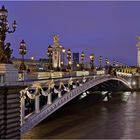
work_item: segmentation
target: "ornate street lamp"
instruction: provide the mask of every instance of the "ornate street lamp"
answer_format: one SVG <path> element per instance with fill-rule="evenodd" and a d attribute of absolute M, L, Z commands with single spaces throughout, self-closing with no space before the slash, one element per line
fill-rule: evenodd
<path fill-rule="evenodd" d="M 50 44 L 48 47 L 47 53 L 49 60 L 49 64 L 48 69 L 52 70 L 52 54 L 53 56 L 52 46 Z"/>
<path fill-rule="evenodd" d="M 63 47 L 62 52 L 62 63 L 61 63 L 64 69 L 65 67 L 65 53 L 66 51 Z"/>
<path fill-rule="evenodd" d="M 23 39 L 20 44 L 19 50 L 19 54 L 20 53 L 22 57 L 22 61 L 20 65 L 19 69 L 22 71 L 26 70 L 26 67 L 24 61 L 24 57 L 26 54 L 27 53 L 26 44 Z"/>
<path fill-rule="evenodd" d="M 109 66 L 109 62 L 107 56 L 105 59 L 105 70 L 106 74 L 110 73 L 111 66 Z"/>
<path fill-rule="evenodd" d="M 27 51 L 26 46 L 26 44 L 23 39 L 20 43 L 19 52 L 21 54 L 22 58 L 21 64 L 20 64 L 19 68 L 21 75 L 21 79 L 24 80 L 24 72 L 26 69 L 26 67 L 24 61 L 24 55 L 26 55 Z M 24 84 L 24 83 L 23 82 L 23 84 Z"/>
<path fill-rule="evenodd" d="M 117 60 L 116 62 L 113 58 L 113 67 L 117 67 Z"/>
<path fill-rule="evenodd" d="M 109 63 L 108 58 L 106 57 L 105 61 L 106 67 Z"/>
<path fill-rule="evenodd" d="M 68 64 L 67 69 L 70 70 L 71 68 L 71 50 L 69 49 L 68 48 L 67 53 Z"/>
<path fill-rule="evenodd" d="M 79 70 L 80 64 L 77 64 L 76 66 L 78 71 Z"/>
<path fill-rule="evenodd" d="M 90 54 L 89 59 L 90 57 L 91 69 L 92 70 L 94 70 L 94 54 Z"/>
<path fill-rule="evenodd" d="M 99 59 L 100 66 L 98 67 L 102 68 L 102 56 L 100 56 Z"/>
<path fill-rule="evenodd" d="M 11 57 L 12 51 L 14 50 L 10 49 L 11 44 L 9 42 L 5 44 L 6 34 L 7 33 L 14 33 L 16 29 L 17 25 L 15 20 L 12 25 L 12 30 L 10 30 L 10 27 L 7 19 L 8 15 L 8 13 L 7 8 L 6 10 L 4 6 L 2 6 L 2 8 L 0 10 L 0 63 L 11 63 L 10 59 Z"/>
<path fill-rule="evenodd" d="M 81 70 L 85 69 L 84 68 L 84 63 L 83 63 L 85 56 L 84 52 L 82 52 L 81 55 L 81 62 L 82 60 Z"/>

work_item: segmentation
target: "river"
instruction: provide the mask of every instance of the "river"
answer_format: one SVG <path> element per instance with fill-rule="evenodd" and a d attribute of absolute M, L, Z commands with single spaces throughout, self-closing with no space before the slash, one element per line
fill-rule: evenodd
<path fill-rule="evenodd" d="M 101 100 L 101 94 L 91 94 L 81 99 L 77 98 L 66 105 L 48 118 L 42 122 L 22 137 L 28 139 L 64 139 L 120 139 L 140 139 L 140 93 L 136 92 L 131 93 L 129 92 L 116 92 L 118 93 L 113 93 L 111 94 L 111 98 L 108 102 L 108 100 Z"/>

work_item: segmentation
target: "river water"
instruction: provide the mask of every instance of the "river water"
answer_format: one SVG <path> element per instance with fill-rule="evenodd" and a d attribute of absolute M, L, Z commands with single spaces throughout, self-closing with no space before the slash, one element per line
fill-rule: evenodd
<path fill-rule="evenodd" d="M 91 94 L 81 99 L 77 98 L 66 105 L 51 116 L 47 119 L 42 122 L 30 131 L 25 135 L 24 134 L 23 138 L 30 139 L 47 139 L 51 138 L 56 139 L 108 139 L 140 139 L 140 93 L 136 92 L 131 93 L 129 92 L 115 92 L 117 93 L 112 93 L 111 96 L 110 100 L 105 100 L 107 99 L 102 100 L 101 95 L 102 94 Z"/>

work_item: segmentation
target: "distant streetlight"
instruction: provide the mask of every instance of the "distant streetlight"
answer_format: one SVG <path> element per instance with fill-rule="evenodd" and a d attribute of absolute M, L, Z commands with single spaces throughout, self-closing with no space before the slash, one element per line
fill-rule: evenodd
<path fill-rule="evenodd" d="M 8 17 L 8 13 L 7 8 L 6 10 L 4 6 L 2 6 L 2 8 L 0 10 L 0 63 L 11 63 L 10 59 L 11 57 L 12 51 L 14 50 L 10 49 L 10 45 L 11 45 L 9 42 L 5 44 L 6 34 L 7 33 L 14 33 L 16 29 L 17 25 L 15 20 L 12 25 L 12 30 L 9 29 L 11 29 L 8 22 L 7 17 Z"/>
<path fill-rule="evenodd" d="M 106 66 L 110 64 L 109 63 L 107 56 L 105 60 Z"/>
<path fill-rule="evenodd" d="M 115 67 L 119 67 L 119 63 L 120 62 L 116 61 Z"/>
<path fill-rule="evenodd" d="M 31 60 L 35 60 L 34 59 L 33 55 L 32 57 L 30 57 Z"/>
<path fill-rule="evenodd" d="M 63 65 L 63 61 L 61 61 L 61 65 Z"/>
<path fill-rule="evenodd" d="M 115 64 L 116 62 L 113 58 L 113 67 L 117 66 Z"/>
<path fill-rule="evenodd" d="M 26 67 L 24 61 L 24 57 L 26 54 L 27 53 L 26 44 L 23 39 L 20 43 L 19 52 L 20 53 L 22 57 L 22 61 L 19 68 L 22 72 L 22 81 L 24 78 L 24 72 L 26 69 Z"/>
<path fill-rule="evenodd" d="M 102 56 L 100 56 L 99 59 L 100 66 L 98 67 L 102 68 Z"/>
<path fill-rule="evenodd" d="M 81 70 L 85 69 L 84 68 L 84 63 L 83 63 L 85 56 L 84 52 L 82 52 L 81 55 L 81 62 L 82 60 Z"/>
<path fill-rule="evenodd" d="M 50 70 L 54 69 L 52 67 L 52 54 L 53 56 L 52 46 L 50 45 L 48 46 L 47 55 L 49 59 L 49 64 L 48 69 Z"/>
<path fill-rule="evenodd" d="M 90 54 L 89 59 L 90 57 L 91 69 L 92 71 L 94 68 L 94 54 Z"/>
<path fill-rule="evenodd" d="M 66 51 L 63 47 L 62 52 L 62 59 L 63 65 L 62 63 L 64 69 L 65 65 L 65 53 Z"/>
<path fill-rule="evenodd" d="M 71 50 L 69 49 L 68 48 L 67 53 L 68 64 L 67 69 L 70 70 L 71 68 Z"/>
<path fill-rule="evenodd" d="M 80 65 L 78 64 L 76 65 L 78 70 L 79 70 Z"/>

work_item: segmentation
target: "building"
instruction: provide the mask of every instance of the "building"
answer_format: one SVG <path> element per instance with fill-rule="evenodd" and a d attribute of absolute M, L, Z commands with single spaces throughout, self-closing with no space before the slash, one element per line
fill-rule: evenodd
<path fill-rule="evenodd" d="M 62 47 L 59 42 L 59 38 L 58 35 L 55 35 L 53 38 L 52 52 L 52 59 L 53 69 L 56 70 L 60 70 L 61 66 L 61 59 Z"/>
<path fill-rule="evenodd" d="M 73 56 L 73 61 L 72 65 L 73 63 L 73 68 L 74 70 L 78 70 L 80 66 L 79 63 L 79 52 L 77 52 L 75 53 L 74 51 Z"/>
<path fill-rule="evenodd" d="M 75 53 L 73 53 L 73 63 L 78 64 L 79 64 L 79 52 Z"/>

